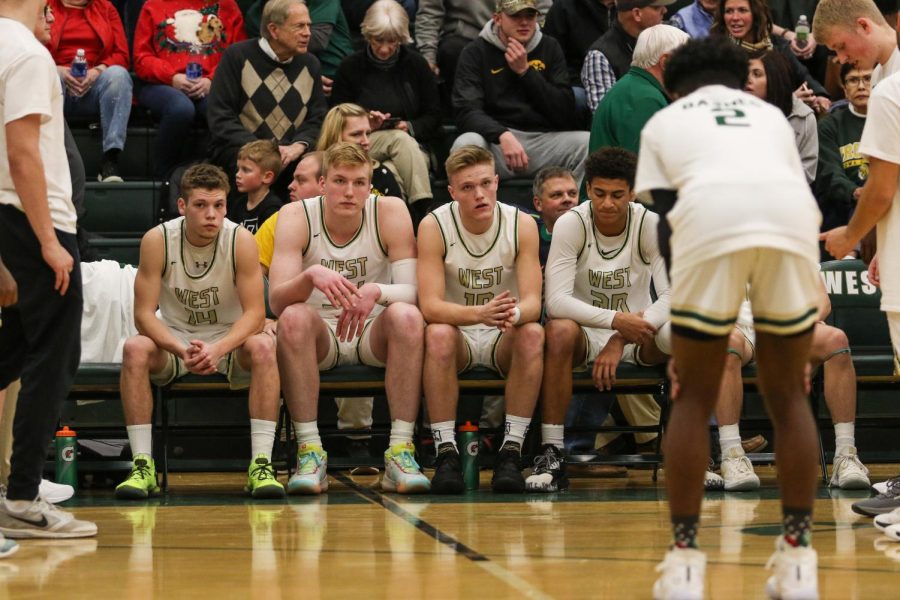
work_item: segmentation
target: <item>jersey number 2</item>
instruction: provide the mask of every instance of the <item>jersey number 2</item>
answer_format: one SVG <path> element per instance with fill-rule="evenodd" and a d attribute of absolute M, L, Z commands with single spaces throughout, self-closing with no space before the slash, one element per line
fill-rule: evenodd
<path fill-rule="evenodd" d="M 718 115 L 715 118 L 717 125 L 721 126 L 742 127 L 747 127 L 751 124 L 742 121 L 746 118 L 746 114 L 742 111 L 738 109 L 729 109 L 719 108 L 712 111 Z"/>

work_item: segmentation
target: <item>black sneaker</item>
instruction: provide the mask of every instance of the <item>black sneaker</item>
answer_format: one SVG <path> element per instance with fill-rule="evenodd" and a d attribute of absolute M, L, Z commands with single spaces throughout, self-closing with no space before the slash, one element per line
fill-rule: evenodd
<path fill-rule="evenodd" d="M 431 481 L 431 494 L 460 494 L 464 492 L 465 488 L 459 452 L 451 442 L 445 442 L 439 446 L 435 464 L 435 471 Z"/>
<path fill-rule="evenodd" d="M 101 171 L 98 177 L 98 181 L 106 183 L 119 182 L 123 182 L 123 178 L 119 175 L 117 163 L 111 160 L 104 160 L 101 166 Z"/>
<path fill-rule="evenodd" d="M 544 444 L 541 449 L 541 454 L 535 457 L 533 473 L 526 479 L 526 489 L 530 492 L 542 492 L 549 493 L 564 490 L 569 487 L 569 480 L 567 476 L 565 459 L 562 452 L 555 446 L 551 444 Z"/>
<path fill-rule="evenodd" d="M 851 507 L 854 513 L 872 517 L 893 511 L 896 508 L 900 507 L 900 477 L 886 481 L 885 492 L 868 499 L 853 503 Z"/>
<path fill-rule="evenodd" d="M 501 448 L 497 456 L 491 483 L 492 491 L 496 493 L 523 493 L 525 489 L 525 481 L 521 471 L 521 456 L 519 444 L 514 443 L 506 443 Z"/>

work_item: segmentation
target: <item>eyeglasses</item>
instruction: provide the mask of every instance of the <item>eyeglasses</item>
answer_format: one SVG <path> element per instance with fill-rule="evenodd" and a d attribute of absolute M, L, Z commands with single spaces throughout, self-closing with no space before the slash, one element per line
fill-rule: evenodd
<path fill-rule="evenodd" d="M 43 18 L 46 19 L 50 18 L 52 15 L 52 10 L 50 6 L 49 5 L 45 5 L 43 11 Z"/>
<path fill-rule="evenodd" d="M 860 77 L 854 76 L 845 78 L 845 85 L 849 87 L 858 87 L 862 85 L 862 84 L 869 85 L 871 84 L 871 75 Z"/>

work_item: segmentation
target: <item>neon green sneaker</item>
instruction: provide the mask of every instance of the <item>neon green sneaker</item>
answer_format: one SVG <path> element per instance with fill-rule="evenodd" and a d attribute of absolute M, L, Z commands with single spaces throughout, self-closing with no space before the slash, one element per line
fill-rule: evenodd
<path fill-rule="evenodd" d="M 287 489 L 289 494 L 317 494 L 327 491 L 328 486 L 327 475 L 327 454 L 321 446 L 313 444 L 301 444 L 298 450 L 298 468 L 294 475 L 290 478 Z"/>
<path fill-rule="evenodd" d="M 127 479 L 116 487 L 115 496 L 119 499 L 142 500 L 159 493 L 160 489 L 157 482 L 154 459 L 147 455 L 139 454 L 134 456 L 132 469 Z"/>
<path fill-rule="evenodd" d="M 382 490 L 404 494 L 428 493 L 430 489 L 430 482 L 426 476 L 422 474 L 421 470 L 414 457 L 415 447 L 410 441 L 400 444 L 396 444 L 387 449 L 384 454 L 385 471 L 381 484 Z"/>
<path fill-rule="evenodd" d="M 276 499 L 285 497 L 285 491 L 283 485 L 277 481 L 275 470 L 269 458 L 263 454 L 259 454 L 251 463 L 248 469 L 248 482 L 245 487 L 245 491 L 249 492 L 252 497 L 258 499 Z"/>

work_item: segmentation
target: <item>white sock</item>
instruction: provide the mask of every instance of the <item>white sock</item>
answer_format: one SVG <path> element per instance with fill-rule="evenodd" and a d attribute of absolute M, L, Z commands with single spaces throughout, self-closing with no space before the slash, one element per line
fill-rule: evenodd
<path fill-rule="evenodd" d="M 444 443 L 452 443 L 454 448 L 458 450 L 455 435 L 455 421 L 433 422 L 431 426 L 436 450 Z"/>
<path fill-rule="evenodd" d="M 855 426 L 854 422 L 847 422 L 845 423 L 834 423 L 835 435 L 835 455 L 840 454 L 843 448 L 855 446 Z"/>
<path fill-rule="evenodd" d="M 739 428 L 739 424 L 721 426 L 718 428 L 719 434 L 719 440 L 722 456 L 724 456 L 730 448 L 738 448 L 743 454 L 743 449 L 741 445 L 741 441 Z"/>
<path fill-rule="evenodd" d="M 261 454 L 266 456 L 270 460 L 275 438 L 276 426 L 276 422 L 272 421 L 257 419 L 250 419 L 251 460 L 255 460 L 255 458 Z"/>
<path fill-rule="evenodd" d="M 503 442 L 503 446 L 508 442 L 514 442 L 518 444 L 521 449 L 531 421 L 531 419 L 526 417 L 520 417 L 512 415 L 507 415 L 505 422 L 505 436 Z"/>
<path fill-rule="evenodd" d="M 307 444 L 313 444 L 321 447 L 322 444 L 317 425 L 317 421 L 305 422 L 292 421 L 298 445 Z"/>
<path fill-rule="evenodd" d="M 416 423 L 399 420 L 392 420 L 391 425 L 389 444 L 392 447 L 398 444 L 405 444 L 412 441 L 415 424 Z"/>
<path fill-rule="evenodd" d="M 134 425 L 126 427 L 128 437 L 133 457 L 140 454 L 152 456 L 152 424 L 143 424 L 141 425 Z"/>
<path fill-rule="evenodd" d="M 564 450 L 564 425 L 542 424 L 541 426 L 542 440 L 543 444 L 551 444 L 560 450 Z"/>
<path fill-rule="evenodd" d="M 7 498 L 4 501 L 7 509 L 13 512 L 20 513 L 24 512 L 32 505 L 33 501 L 25 500 L 11 500 Z"/>

